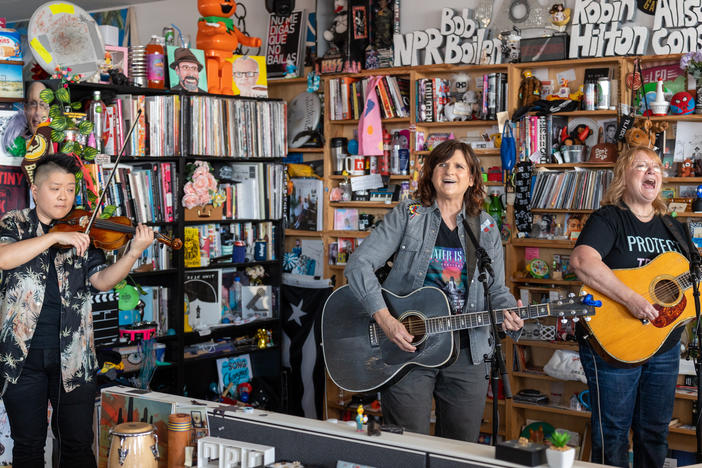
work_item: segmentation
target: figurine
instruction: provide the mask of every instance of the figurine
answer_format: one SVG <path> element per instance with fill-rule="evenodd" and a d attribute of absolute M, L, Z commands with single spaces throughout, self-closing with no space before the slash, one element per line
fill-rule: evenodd
<path fill-rule="evenodd" d="M 534 76 L 530 69 L 523 72 L 523 77 L 519 89 L 519 103 L 520 107 L 529 106 L 539 99 L 540 99 L 540 95 L 541 83 L 539 79 Z"/>
<path fill-rule="evenodd" d="M 672 114 L 681 115 L 693 114 L 695 107 L 695 100 L 689 92 L 685 91 L 681 91 L 673 95 L 670 105 L 670 110 Z"/>
<path fill-rule="evenodd" d="M 567 23 L 570 21 L 571 9 L 569 8 L 565 8 L 562 3 L 558 3 L 553 5 L 549 11 L 551 15 L 551 20 L 554 29 L 561 33 L 565 31 Z"/>
<path fill-rule="evenodd" d="M 198 49 L 204 49 L 206 64 L 208 88 L 210 93 L 232 95 L 232 62 L 227 60 L 231 58 L 239 44 L 250 47 L 260 47 L 262 43 L 260 38 L 246 36 L 235 26 L 230 18 L 236 11 L 236 1 L 222 2 L 218 0 L 198 0 L 198 12 L 203 15 L 198 21 L 198 29 L 196 41 Z"/>
<path fill-rule="evenodd" d="M 686 158 L 683 162 L 681 168 L 681 172 L 680 176 L 683 177 L 690 177 L 694 176 L 694 169 L 693 160 L 690 158 Z"/>
<path fill-rule="evenodd" d="M 393 14 L 392 10 L 388 5 L 388 0 L 378 0 L 377 11 L 376 9 L 373 22 L 374 24 L 374 38 L 373 45 L 376 50 L 392 48 L 393 44 L 392 32 Z"/>
<path fill-rule="evenodd" d="M 323 36 L 326 41 L 330 43 L 331 48 L 335 48 L 341 55 L 345 52 L 348 35 L 348 25 L 347 4 L 347 0 L 334 0 L 334 17 L 329 29 L 323 32 Z"/>
<path fill-rule="evenodd" d="M 355 419 L 356 423 L 356 428 L 357 432 L 363 432 L 363 424 L 367 423 L 368 419 L 368 416 L 364 415 L 364 410 L 363 405 L 359 404 L 357 408 L 357 415 Z"/>
<path fill-rule="evenodd" d="M 297 67 L 295 64 L 293 59 L 289 58 L 286 61 L 285 73 L 284 78 L 293 78 L 297 77 Z"/>

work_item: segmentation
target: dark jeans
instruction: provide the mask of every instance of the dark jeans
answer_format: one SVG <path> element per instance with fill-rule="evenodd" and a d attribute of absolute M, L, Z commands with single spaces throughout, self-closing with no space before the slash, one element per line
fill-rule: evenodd
<path fill-rule="evenodd" d="M 475 442 L 478 438 L 486 400 L 488 381 L 485 377 L 488 370 L 485 364 L 473 365 L 470 361 L 467 348 L 462 348 L 456 362 L 449 366 L 441 369 L 425 368 L 418 367 L 412 370 L 399 381 L 383 391 L 381 397 L 383 418 L 386 423 L 402 426 L 407 431 L 425 434 L 429 434 L 432 405 L 432 396 L 434 397 L 436 417 L 435 435 L 440 437 Z"/>
<path fill-rule="evenodd" d="M 628 468 L 629 429 L 633 431 L 634 468 L 659 468 L 663 466 L 667 451 L 668 426 L 672 416 L 678 374 L 680 350 L 678 346 L 652 358 L 643 365 L 630 368 L 615 367 L 607 363 L 587 344 L 580 343 L 580 357 L 588 382 L 592 412 L 592 462 Z M 602 441 L 604 441 L 604 462 L 602 458 Z"/>
<path fill-rule="evenodd" d="M 97 464 L 92 450 L 93 436 L 93 416 L 96 387 L 94 383 L 81 386 L 66 394 L 61 381 L 60 355 L 58 349 L 30 349 L 27 359 L 23 367 L 19 380 L 16 384 L 9 384 L 3 398 L 9 419 L 14 446 L 13 451 L 13 467 L 18 468 L 44 467 L 44 447 L 47 435 L 47 420 L 48 400 L 53 408 L 52 419 L 52 428 L 59 447 L 60 467 L 81 468 L 94 468 Z"/>

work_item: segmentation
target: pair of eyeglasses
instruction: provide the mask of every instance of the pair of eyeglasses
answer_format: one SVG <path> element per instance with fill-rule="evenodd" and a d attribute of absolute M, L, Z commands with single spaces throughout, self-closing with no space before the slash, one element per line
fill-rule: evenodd
<path fill-rule="evenodd" d="M 49 104 L 43 101 L 31 101 L 27 103 L 27 105 L 30 109 L 35 110 L 38 108 L 44 110 L 49 110 L 50 107 Z"/>
<path fill-rule="evenodd" d="M 661 174 L 662 170 L 661 166 L 657 164 L 651 164 L 641 161 L 635 161 L 633 165 L 634 169 L 640 172 L 646 172 L 649 170 L 657 174 Z"/>
<path fill-rule="evenodd" d="M 257 73 L 259 72 L 250 71 L 248 72 L 233 72 L 233 75 L 238 78 L 244 77 L 251 78 L 259 74 Z"/>

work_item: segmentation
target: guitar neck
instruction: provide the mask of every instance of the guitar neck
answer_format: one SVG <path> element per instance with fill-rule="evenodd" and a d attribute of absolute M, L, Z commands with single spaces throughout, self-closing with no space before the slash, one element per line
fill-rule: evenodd
<path fill-rule="evenodd" d="M 427 334 L 435 334 L 461 330 L 486 326 L 490 324 L 490 317 L 488 311 L 461 314 L 430 318 L 426 319 L 425 323 Z M 544 317 L 551 315 L 549 304 L 539 304 L 519 307 L 495 310 L 495 317 L 498 325 L 503 323 L 505 313 L 510 312 L 516 312 L 522 320 L 534 319 Z"/>

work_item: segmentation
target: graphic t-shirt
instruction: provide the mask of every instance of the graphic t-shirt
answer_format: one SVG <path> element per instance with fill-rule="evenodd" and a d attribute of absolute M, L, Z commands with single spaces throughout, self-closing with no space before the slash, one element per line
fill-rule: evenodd
<path fill-rule="evenodd" d="M 442 220 L 434 249 L 432 253 L 424 283 L 425 286 L 434 286 L 445 292 L 451 307 L 452 314 L 463 313 L 469 285 L 465 265 L 465 256 L 456 227 L 452 232 Z M 464 329 L 461 333 L 461 347 L 466 347 L 468 343 L 468 333 Z"/>
<path fill-rule="evenodd" d="M 660 254 L 672 251 L 683 253 L 680 245 L 669 232 L 660 216 L 656 216 L 648 222 L 642 222 L 630 211 L 609 205 L 598 210 L 591 215 L 577 241 L 575 246 L 583 244 L 594 248 L 601 256 L 604 263 L 612 269 L 641 267 L 647 264 Z M 679 327 L 668 336 L 668 338 L 656 354 L 661 354 L 676 345 L 685 327 Z M 583 328 L 578 323 L 578 336 L 582 337 L 584 333 Z"/>

